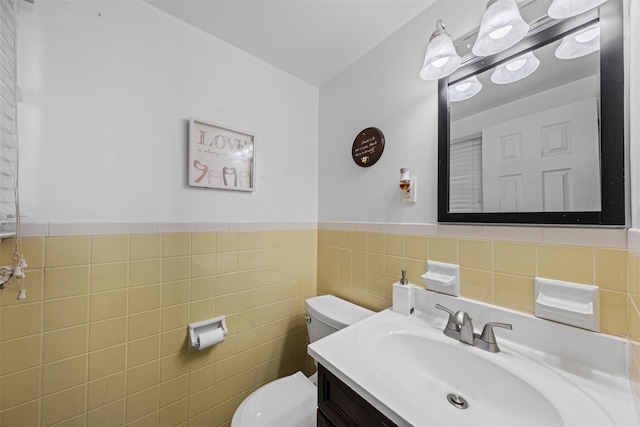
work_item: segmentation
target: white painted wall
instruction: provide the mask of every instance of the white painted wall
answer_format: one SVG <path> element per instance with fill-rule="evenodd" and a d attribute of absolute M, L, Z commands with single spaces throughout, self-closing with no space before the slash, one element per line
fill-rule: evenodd
<path fill-rule="evenodd" d="M 428 41 L 438 18 L 442 18 L 448 31 L 454 39 L 471 31 L 477 27 L 486 5 L 485 1 L 467 0 L 440 0 L 379 45 L 320 90 L 319 197 L 319 221 L 346 221 L 420 223 L 437 223 L 437 82 L 424 82 L 418 76 Z M 640 41 L 637 28 L 631 28 L 631 43 L 627 37 L 628 50 L 631 54 L 631 158 L 632 210 L 635 228 L 640 226 L 640 172 L 640 136 L 637 124 L 640 96 L 636 77 L 640 71 L 638 48 Z M 370 126 L 381 128 L 386 138 L 386 147 L 382 158 L 371 168 L 359 168 L 350 157 L 351 146 L 358 131 Z M 400 191 L 397 187 L 400 167 L 409 167 L 418 179 L 417 204 L 404 204 L 400 202 Z M 629 14 L 631 22 L 637 22 L 639 2 L 630 1 L 633 11 Z"/>
<path fill-rule="evenodd" d="M 38 1 L 33 5 L 20 1 L 19 83 L 25 101 L 20 107 L 21 175 L 22 208 L 30 221 L 64 222 L 117 221 L 317 221 L 318 110 L 318 89 L 313 87 L 140 1 Z M 252 193 L 195 188 L 186 186 L 188 117 L 192 116 L 256 133 L 256 191 Z"/>
<path fill-rule="evenodd" d="M 477 17 L 482 15 L 487 2 L 474 0 L 438 1 L 326 85 L 320 89 L 319 221 L 351 221 L 417 223 L 437 223 L 437 82 L 422 81 L 419 76 L 429 37 L 435 28 L 436 19 L 442 18 L 448 31 L 455 36 L 465 34 L 478 25 Z M 371 167 L 361 168 L 351 159 L 351 147 L 358 131 L 371 126 L 378 127 L 383 131 L 386 141 L 385 150 L 380 160 Z M 417 204 L 401 204 L 398 184 L 401 167 L 412 168 L 412 175 L 418 178 Z"/>
<path fill-rule="evenodd" d="M 20 2 L 19 81 L 24 100 L 20 107 L 22 211 L 33 221 L 315 221 L 351 221 L 435 223 L 437 203 L 437 83 L 422 81 L 418 76 L 429 37 L 439 16 L 455 37 L 473 29 L 486 4 L 476 0 L 442 0 L 433 5 L 320 90 L 318 107 L 318 90 L 139 1 L 52 1 Z M 257 191 L 252 193 L 186 187 L 186 158 L 187 118 L 193 116 L 253 132 L 257 134 Z M 357 132 L 370 126 L 380 127 L 386 136 L 386 150 L 379 162 L 370 168 L 359 168 L 351 159 L 350 149 Z M 640 97 L 637 80 L 631 79 L 631 170 L 640 170 L 638 116 Z M 418 203 L 402 204 L 397 186 L 400 167 L 409 167 L 418 179 Z M 640 173 L 631 174 L 634 227 L 640 227 Z M 638 28 L 630 28 L 631 76 L 639 75 Z M 638 5 L 631 1 L 631 21 L 640 14 Z"/>

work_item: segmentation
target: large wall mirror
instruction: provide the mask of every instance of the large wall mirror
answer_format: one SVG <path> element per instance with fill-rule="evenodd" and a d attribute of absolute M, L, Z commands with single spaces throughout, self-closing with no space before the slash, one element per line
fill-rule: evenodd
<path fill-rule="evenodd" d="M 622 18 L 622 0 L 609 0 L 598 9 L 566 20 L 556 21 L 544 16 L 535 20 L 527 37 L 513 48 L 491 57 L 479 58 L 467 54 L 461 67 L 447 79 L 439 80 L 439 222 L 468 223 L 514 223 L 624 226 L 626 222 L 624 72 Z"/>

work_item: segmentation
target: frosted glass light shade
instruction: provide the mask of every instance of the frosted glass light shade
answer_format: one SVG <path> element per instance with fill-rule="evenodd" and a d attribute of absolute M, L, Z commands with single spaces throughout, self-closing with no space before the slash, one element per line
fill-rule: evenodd
<path fill-rule="evenodd" d="M 505 50 L 522 40 L 529 30 L 529 25 L 522 18 L 515 0 L 496 0 L 493 2 L 489 2 L 487 9 L 483 16 L 477 39 L 472 49 L 473 54 L 477 56 L 487 56 L 495 54 Z"/>
<path fill-rule="evenodd" d="M 598 22 L 578 32 L 570 35 L 563 38 L 561 43 L 555 52 L 555 56 L 559 59 L 572 59 L 582 57 L 599 50 L 600 48 L 600 28 Z"/>
<path fill-rule="evenodd" d="M 523 79 L 532 74 L 539 66 L 540 62 L 531 51 L 528 53 L 520 56 L 504 64 L 499 65 L 492 74 L 491 81 L 497 84 L 509 84 Z"/>
<path fill-rule="evenodd" d="M 548 12 L 548 16 L 554 19 L 563 19 L 578 15 L 594 8 L 606 2 L 608 0 L 554 0 L 550 6 Z"/>
<path fill-rule="evenodd" d="M 425 60 L 419 76 L 425 80 L 437 80 L 447 76 L 454 72 L 459 66 L 462 60 L 456 51 L 451 39 L 444 29 L 442 21 L 438 20 L 436 30 L 432 35 L 426 51 Z"/>
<path fill-rule="evenodd" d="M 470 98 L 474 96 L 480 92 L 482 88 L 482 84 L 478 80 L 476 75 L 450 86 L 449 91 L 449 98 L 451 102 L 458 102 L 463 101 Z"/>

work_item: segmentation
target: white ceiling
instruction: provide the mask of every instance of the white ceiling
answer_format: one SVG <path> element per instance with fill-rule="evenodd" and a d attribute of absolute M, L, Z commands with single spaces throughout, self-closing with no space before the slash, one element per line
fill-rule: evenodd
<path fill-rule="evenodd" d="M 437 0 L 144 0 L 149 4 L 246 52 L 316 87 L 322 86 L 397 30 Z"/>

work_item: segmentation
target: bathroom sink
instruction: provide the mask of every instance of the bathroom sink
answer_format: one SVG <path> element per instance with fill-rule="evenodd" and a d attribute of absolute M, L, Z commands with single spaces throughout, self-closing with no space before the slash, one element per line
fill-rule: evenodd
<path fill-rule="evenodd" d="M 561 415 L 551 401 L 525 380 L 506 369 L 484 358 L 478 350 L 437 334 L 411 327 L 417 324 L 389 320 L 384 327 L 363 328 L 361 346 L 369 356 L 363 359 L 382 380 L 404 390 L 405 395 L 415 395 L 424 400 L 436 403 L 439 412 L 453 425 L 473 423 L 477 425 L 506 426 L 526 425 L 545 426 L 564 426 Z"/>
<path fill-rule="evenodd" d="M 636 415 L 629 413 L 628 383 L 621 379 L 570 365 L 569 360 L 561 360 L 514 342 L 498 338 L 502 352 L 491 353 L 449 338 L 442 333 L 445 318 L 439 317 L 428 320 L 400 315 L 386 310 L 310 345 L 309 354 L 399 426 L 591 426 L 628 425 L 636 421 Z"/>

